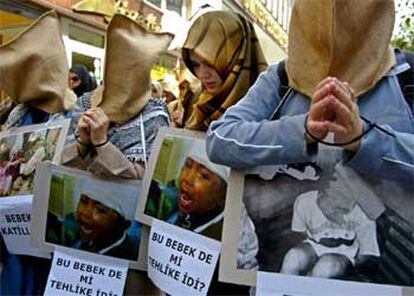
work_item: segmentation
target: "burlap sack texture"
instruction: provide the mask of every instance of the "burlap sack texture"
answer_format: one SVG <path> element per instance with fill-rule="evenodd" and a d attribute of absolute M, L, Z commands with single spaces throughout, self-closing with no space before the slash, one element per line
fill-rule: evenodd
<path fill-rule="evenodd" d="M 123 15 L 117 14 L 112 18 L 107 30 L 106 41 L 105 68 L 104 72 L 103 87 L 98 89 L 93 96 L 92 105 L 102 108 L 112 123 L 124 124 L 139 113 L 146 105 L 151 96 L 151 82 L 150 73 L 153 66 L 158 60 L 162 53 L 166 52 L 169 45 L 174 35 L 167 33 L 158 33 L 148 32 L 136 22 Z"/>
<path fill-rule="evenodd" d="M 371 89 L 390 69 L 395 63 L 395 57 L 390 44 L 395 18 L 394 0 L 296 0 L 294 6 L 290 23 L 287 68 L 288 77 L 292 88 L 310 97 L 320 81 L 329 76 L 338 78 L 349 83 L 354 89 L 357 96 L 362 94 Z"/>
<path fill-rule="evenodd" d="M 76 100 L 76 95 L 68 89 L 68 65 L 58 17 L 55 12 L 51 11 L 41 16 L 29 27 L 14 39 L 0 47 L 0 85 L 15 103 L 27 103 L 34 107 L 49 113 L 57 113 L 72 108 Z"/>

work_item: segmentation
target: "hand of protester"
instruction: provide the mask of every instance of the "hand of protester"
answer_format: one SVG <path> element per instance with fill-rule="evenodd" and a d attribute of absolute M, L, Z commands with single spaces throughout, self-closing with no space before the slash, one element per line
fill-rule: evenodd
<path fill-rule="evenodd" d="M 325 138 L 329 130 L 329 122 L 335 120 L 335 114 L 331 108 L 332 103 L 335 99 L 331 92 L 332 77 L 327 77 L 318 84 L 313 94 L 311 99 L 311 103 L 307 120 L 306 125 L 309 132 L 314 136 L 319 139 Z M 308 142 L 312 142 L 314 141 L 307 133 L 306 137 Z"/>
<path fill-rule="evenodd" d="M 334 141 L 337 143 L 345 143 L 351 141 L 359 136 L 363 133 L 363 123 L 359 115 L 359 109 L 356 103 L 355 95 L 353 90 L 347 82 L 341 82 L 336 78 L 327 77 L 318 85 L 317 90 L 312 98 L 312 102 L 307 124 L 309 132 L 321 139 L 325 137 L 328 131 L 334 132 Z M 359 147 L 361 141 L 356 141 L 342 148 L 355 152 Z"/>
<path fill-rule="evenodd" d="M 88 109 L 82 116 L 83 119 L 88 122 L 90 133 L 90 141 L 94 146 L 104 144 L 107 140 L 107 136 L 109 125 L 109 119 L 102 109 L 98 107 L 93 107 L 95 108 Z"/>
<path fill-rule="evenodd" d="M 330 88 L 336 99 L 333 101 L 332 108 L 335 113 L 335 119 L 333 122 L 329 122 L 329 131 L 334 132 L 334 139 L 336 143 L 344 143 L 349 142 L 361 135 L 363 132 L 363 123 L 360 117 L 358 105 L 356 103 L 356 99 L 354 91 L 350 85 L 345 82 L 341 82 L 337 79 L 333 78 L 334 85 Z M 343 147 L 345 149 L 351 151 L 356 151 L 360 145 L 360 140 Z"/>
<path fill-rule="evenodd" d="M 79 119 L 77 128 L 79 136 L 79 140 L 78 142 L 82 143 L 84 145 L 89 145 L 90 143 L 90 131 L 89 124 L 87 119 L 83 114 Z"/>

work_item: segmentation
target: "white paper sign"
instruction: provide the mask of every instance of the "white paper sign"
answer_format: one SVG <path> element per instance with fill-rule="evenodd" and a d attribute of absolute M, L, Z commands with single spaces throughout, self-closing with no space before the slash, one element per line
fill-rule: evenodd
<path fill-rule="evenodd" d="M 282 296 L 316 296 L 333 295 L 337 296 L 360 295 L 393 296 L 398 296 L 402 295 L 402 289 L 398 286 L 384 285 L 356 282 L 317 278 L 313 277 L 298 276 L 294 276 L 275 273 L 263 272 L 258 272 L 256 296 L 278 295 Z"/>
<path fill-rule="evenodd" d="M 26 195 L 24 196 L 2 197 L 0 205 L 0 231 L 6 245 L 8 252 L 12 254 L 37 256 L 50 258 L 50 253 L 30 247 L 30 226 L 33 195 Z"/>
<path fill-rule="evenodd" d="M 123 291 L 127 274 L 128 266 L 128 262 L 114 259 L 94 254 L 66 248 L 55 248 L 51 270 L 49 274 L 46 289 L 44 295 L 75 295 L 98 296 L 118 296 L 123 295 Z"/>
<path fill-rule="evenodd" d="M 167 293 L 173 295 L 206 295 L 216 266 L 221 246 L 220 242 L 210 239 L 198 234 L 155 219 L 152 223 L 148 249 L 148 274 L 154 284 Z"/>

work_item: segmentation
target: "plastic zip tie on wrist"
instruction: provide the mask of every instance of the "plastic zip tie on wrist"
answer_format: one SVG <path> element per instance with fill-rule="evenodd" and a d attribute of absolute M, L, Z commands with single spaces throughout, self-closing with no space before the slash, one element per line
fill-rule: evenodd
<path fill-rule="evenodd" d="M 379 127 L 374 123 L 361 116 L 360 118 L 364 121 L 368 123 L 368 127 L 364 132 L 363 130 L 362 134 L 347 142 L 339 143 L 333 143 L 322 140 L 313 135 L 308 129 L 307 124 L 308 115 L 306 115 L 305 120 L 305 130 L 306 134 L 310 136 L 312 139 L 318 143 L 321 143 L 328 146 L 334 146 L 338 147 L 345 146 L 349 145 L 361 139 L 362 138 L 371 131 L 374 127 Z M 381 131 L 385 129 L 379 128 Z M 389 134 L 388 132 L 385 133 Z"/>
<path fill-rule="evenodd" d="M 102 143 L 94 145 L 92 146 L 96 148 L 97 147 L 101 147 L 108 143 L 109 141 L 109 139 L 108 139 Z"/>

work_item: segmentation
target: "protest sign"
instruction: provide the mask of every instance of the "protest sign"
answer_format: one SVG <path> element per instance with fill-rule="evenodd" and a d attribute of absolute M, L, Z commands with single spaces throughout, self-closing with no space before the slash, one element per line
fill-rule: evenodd
<path fill-rule="evenodd" d="M 220 249 L 220 243 L 216 241 L 158 220 L 154 219 L 152 225 L 149 241 L 148 252 L 148 274 L 154 284 L 167 293 L 174 295 L 206 295 L 213 275 L 218 258 Z"/>
<path fill-rule="evenodd" d="M 25 126 L 0 133 L 0 197 L 33 194 L 34 188 L 34 177 L 36 164 L 45 161 L 60 162 L 62 152 L 69 126 L 70 120 L 62 120 L 48 123 Z M 4 200 L 0 199 L 0 204 Z"/>
<path fill-rule="evenodd" d="M 43 163 L 38 166 L 36 174 L 36 187 L 33 205 L 33 231 L 31 235 L 32 245 L 53 252 L 55 246 L 61 246 L 129 261 L 131 268 L 143 269 L 136 264 L 139 255 L 139 249 L 141 230 L 141 224 L 134 219 L 137 201 L 140 191 L 140 182 L 136 180 L 129 180 L 97 176 L 88 172 L 47 163 Z"/>
<path fill-rule="evenodd" d="M 257 277 L 257 286 L 256 295 L 259 296 L 275 295 L 286 296 L 312 296 L 335 295 L 339 296 L 352 295 L 375 295 L 379 296 L 384 295 L 393 296 L 402 295 L 402 288 L 397 286 L 372 284 L 367 285 L 367 284 L 349 281 L 332 280 L 327 280 L 319 278 L 314 278 L 299 276 L 293 276 L 267 272 L 258 272 Z"/>
<path fill-rule="evenodd" d="M 361 174 L 346 166 L 341 162 L 342 152 L 323 145 L 319 146 L 320 157 L 313 163 L 256 167 L 245 171 L 231 170 L 226 201 L 219 275 L 219 281 L 255 286 L 258 271 L 271 272 L 276 276 L 281 275 L 290 276 L 297 282 L 297 276 L 307 276 L 307 280 L 317 279 L 319 289 L 325 291 L 322 284 L 324 280 L 330 286 L 329 278 L 340 279 L 348 286 L 350 281 L 362 290 L 354 292 L 359 295 L 369 294 L 374 295 L 378 285 L 395 285 L 398 291 L 408 286 L 412 295 L 414 283 L 413 254 L 414 246 L 412 185 L 397 180 L 385 179 L 375 180 Z M 300 291 L 280 290 L 286 294 L 299 295 L 307 290 L 302 287 Z M 341 292 L 341 284 L 336 284 L 337 291 L 330 291 L 335 295 Z"/>
<path fill-rule="evenodd" d="M 205 133 L 163 127 L 158 133 L 152 149 L 148 167 L 147 167 L 143 182 L 142 194 L 138 204 L 136 216 L 137 220 L 150 226 L 153 219 L 158 219 L 216 240 L 221 240 L 223 215 L 229 171 L 228 167 L 215 164 L 208 159 L 205 149 Z"/>
<path fill-rule="evenodd" d="M 30 247 L 30 231 L 31 211 L 33 195 L 26 195 L 28 196 L 3 197 L 0 206 L 0 230 L 9 253 L 19 255 L 28 255 L 44 257 L 50 257 L 50 253 Z"/>
<path fill-rule="evenodd" d="M 48 277 L 47 285 L 45 291 L 45 295 L 73 295 L 100 296 L 122 296 L 127 274 L 128 266 L 127 262 L 117 261 L 107 257 L 93 254 L 88 254 L 70 249 L 57 247 L 54 253 L 52 267 Z"/>

